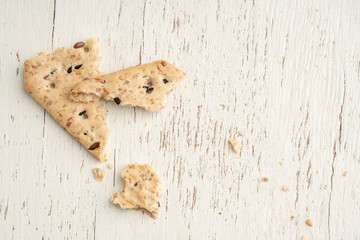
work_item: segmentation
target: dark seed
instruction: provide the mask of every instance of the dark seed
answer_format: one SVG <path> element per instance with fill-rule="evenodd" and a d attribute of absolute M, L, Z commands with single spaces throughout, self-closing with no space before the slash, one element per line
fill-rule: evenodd
<path fill-rule="evenodd" d="M 137 183 L 135 183 L 134 186 L 135 187 L 139 184 Z"/>
<path fill-rule="evenodd" d="M 69 73 L 69 75 L 72 71 L 72 66 L 68 68 L 67 73 Z"/>
<path fill-rule="evenodd" d="M 75 43 L 73 47 L 76 48 L 80 48 L 86 45 L 85 44 L 84 42 L 78 42 L 76 43 Z"/>
<path fill-rule="evenodd" d="M 56 73 L 56 69 L 52 71 L 51 70 L 50 74 L 54 74 L 55 71 Z"/>
<path fill-rule="evenodd" d="M 148 89 L 150 87 L 146 86 L 143 86 L 143 88 Z"/>
<path fill-rule="evenodd" d="M 100 147 L 100 142 L 96 142 L 94 143 L 87 149 L 92 150 L 93 150 L 99 147 Z"/>
<path fill-rule="evenodd" d="M 104 84 L 106 83 L 106 80 L 101 80 L 101 83 Z"/>
<path fill-rule="evenodd" d="M 82 67 L 82 64 L 76 66 L 73 68 L 78 69 Z"/>
<path fill-rule="evenodd" d="M 53 90 L 55 88 L 55 84 L 52 83 L 50 86 Z"/>
<path fill-rule="evenodd" d="M 46 80 L 49 76 L 50 76 L 49 74 L 43 77 L 45 78 L 42 78 Z"/>
<path fill-rule="evenodd" d="M 85 115 L 83 114 L 86 114 L 86 110 L 85 110 L 81 112 L 80 111 L 79 116 Z"/>
<path fill-rule="evenodd" d="M 82 133 L 85 135 L 87 135 L 87 133 Z"/>
<path fill-rule="evenodd" d="M 147 88 L 146 91 L 146 93 L 150 94 L 154 89 L 155 88 Z"/>
<path fill-rule="evenodd" d="M 164 84 L 168 83 L 169 81 L 167 79 L 163 79 Z"/>
<path fill-rule="evenodd" d="M 158 207 L 160 207 L 160 202 L 158 200 Z"/>
<path fill-rule="evenodd" d="M 122 102 L 121 101 L 117 96 L 116 98 L 114 98 L 115 103 L 118 105 Z"/>

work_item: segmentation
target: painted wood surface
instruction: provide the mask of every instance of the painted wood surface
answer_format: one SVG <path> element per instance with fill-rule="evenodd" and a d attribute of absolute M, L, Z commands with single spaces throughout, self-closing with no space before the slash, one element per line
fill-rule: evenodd
<path fill-rule="evenodd" d="M 327 0 L 277 1 L 260 0 L 226 1 L 162 1 L 158 0 L 64 1 L 26 1 L 0 0 L 0 239 L 300 239 L 305 234 L 311 239 L 360 239 L 360 8 L 360 0 L 331 1 Z M 101 55 L 101 67 L 104 73 L 160 59 L 168 60 L 187 72 L 187 76 L 167 98 L 167 107 L 156 114 L 133 108 L 120 108 L 112 103 L 107 103 L 109 125 L 112 130 L 108 150 L 108 162 L 115 164 L 113 170 L 107 168 L 107 164 L 99 162 L 65 131 L 25 92 L 23 82 L 23 62 L 41 51 L 53 51 L 59 46 L 71 47 L 75 42 L 92 37 L 100 37 Z M 123 186 L 120 173 L 128 163 L 151 163 L 162 177 L 166 190 L 161 199 L 163 208 L 159 219 L 154 220 L 141 212 L 117 209 L 110 201 L 113 194 Z M 102 183 L 95 181 L 91 173 L 93 167 L 102 167 L 109 172 Z M 232 137 L 239 137 L 243 144 L 242 152 L 237 155 L 231 150 L 228 140 Z M 306 225 L 306 219 L 312 219 L 313 227 Z M 289 185 L 289 192 L 282 191 L 283 185 Z M 262 181 L 262 177 L 269 177 L 269 182 Z"/>

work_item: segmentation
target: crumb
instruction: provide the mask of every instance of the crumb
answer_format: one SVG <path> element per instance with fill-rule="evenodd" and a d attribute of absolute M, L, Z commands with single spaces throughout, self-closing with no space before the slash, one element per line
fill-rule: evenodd
<path fill-rule="evenodd" d="M 290 218 L 291 222 L 294 218 L 294 216 L 291 216 Z"/>
<path fill-rule="evenodd" d="M 199 147 L 201 145 L 199 144 L 195 144 L 196 147 Z"/>
<path fill-rule="evenodd" d="M 311 220 L 309 219 L 307 219 L 306 222 L 307 225 L 311 227 L 313 225 Z"/>
<path fill-rule="evenodd" d="M 235 153 L 239 153 L 240 152 L 242 148 L 242 144 L 239 140 L 235 138 L 231 138 L 229 141 L 232 146 L 232 148 Z"/>
<path fill-rule="evenodd" d="M 129 122 L 128 120 L 128 124 L 131 124 L 130 120 Z"/>
<path fill-rule="evenodd" d="M 224 152 L 223 155 L 226 155 L 226 152 Z"/>
<path fill-rule="evenodd" d="M 288 192 L 290 190 L 289 186 L 285 184 L 285 185 L 282 186 L 282 189 L 284 192 Z"/>
<path fill-rule="evenodd" d="M 12 114 L 11 117 L 11 121 L 13 122 L 15 118 Z"/>
<path fill-rule="evenodd" d="M 269 181 L 269 178 L 268 177 L 264 177 L 263 176 L 262 181 L 267 182 Z"/>
<path fill-rule="evenodd" d="M 214 164 L 214 168 L 217 168 L 218 167 L 217 164 Z"/>
<path fill-rule="evenodd" d="M 318 68 L 320 66 L 317 64 L 315 64 L 315 67 Z"/>
<path fill-rule="evenodd" d="M 145 121 L 145 127 L 149 126 L 148 125 L 147 121 L 146 123 Z"/>
<path fill-rule="evenodd" d="M 281 161 L 278 163 L 282 166 L 285 164 L 283 163 L 285 162 Z"/>
<path fill-rule="evenodd" d="M 345 172 L 344 170 L 343 176 L 346 176 L 351 172 L 347 170 Z"/>
<path fill-rule="evenodd" d="M 353 101 L 353 99 L 354 98 L 350 97 L 350 101 Z"/>
<path fill-rule="evenodd" d="M 100 168 L 94 168 L 93 171 L 94 178 L 98 181 L 102 181 L 106 174 L 106 171 Z"/>
<path fill-rule="evenodd" d="M 111 163 L 109 163 L 108 166 L 111 170 L 113 168 L 113 164 Z"/>
<path fill-rule="evenodd" d="M 222 213 L 220 212 L 217 214 L 222 215 Z"/>
<path fill-rule="evenodd" d="M 301 239 L 302 240 L 308 240 L 308 236 L 307 235 L 303 235 Z"/>
<path fill-rule="evenodd" d="M 333 41 L 332 44 L 335 44 L 335 41 Z"/>
<path fill-rule="evenodd" d="M 329 187 L 327 183 L 324 187 L 324 189 L 327 189 Z"/>

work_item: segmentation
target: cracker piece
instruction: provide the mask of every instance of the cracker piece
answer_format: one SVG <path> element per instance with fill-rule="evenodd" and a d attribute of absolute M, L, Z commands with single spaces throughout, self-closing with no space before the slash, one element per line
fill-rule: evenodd
<path fill-rule="evenodd" d="M 130 209 L 141 210 L 148 214 L 151 217 L 156 219 L 160 212 L 160 205 L 159 198 L 163 192 L 163 188 L 162 183 L 158 175 L 155 171 L 152 166 L 145 164 L 146 165 L 129 164 L 122 172 L 122 177 L 125 182 L 125 188 L 114 194 L 112 201 L 116 206 L 125 209 Z"/>
<path fill-rule="evenodd" d="M 123 106 L 140 107 L 150 111 L 157 111 L 165 107 L 165 97 L 178 83 L 187 74 L 166 61 L 161 60 L 152 63 L 136 66 L 81 82 L 74 86 L 69 96 L 72 101 L 89 102 L 96 102 L 98 99 L 103 98 L 109 101 L 113 101 L 117 104 Z"/>
<path fill-rule="evenodd" d="M 84 42 L 77 43 L 71 48 L 67 48 L 59 47 L 55 53 L 45 52 L 39 53 L 36 57 L 26 60 L 24 64 L 24 81 L 26 90 L 61 126 L 78 140 L 92 154 L 101 161 L 106 161 L 105 147 L 107 143 L 109 131 L 106 123 L 106 119 L 107 112 L 102 102 L 81 103 L 77 102 L 73 102 L 68 99 L 69 92 L 75 84 L 81 82 L 85 79 L 91 78 L 100 74 L 99 67 L 99 49 L 97 43 L 99 39 L 91 39 Z"/>
<path fill-rule="evenodd" d="M 233 150 L 235 153 L 239 153 L 241 151 L 242 147 L 242 143 L 236 138 L 231 138 L 229 141 L 231 145 Z"/>
<path fill-rule="evenodd" d="M 93 175 L 95 179 L 96 180 L 101 182 L 105 176 L 106 175 L 106 171 L 100 168 L 94 168 L 93 171 Z"/>

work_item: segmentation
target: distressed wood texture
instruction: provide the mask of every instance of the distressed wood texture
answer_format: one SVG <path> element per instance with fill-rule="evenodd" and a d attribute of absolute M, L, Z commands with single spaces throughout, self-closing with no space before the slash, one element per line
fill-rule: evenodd
<path fill-rule="evenodd" d="M 275 1 L 262 0 L 216 1 L 200 0 L 194 1 L 126 0 L 96 1 L 82 0 L 26 1 L 0 0 L 0 187 L 0 239 L 300 239 L 305 233 L 311 239 L 360 239 L 360 0 L 331 1 L 327 0 Z M 69 47 L 78 41 L 93 37 L 100 37 L 102 59 L 101 66 L 104 73 L 160 59 L 168 60 L 187 72 L 187 76 L 167 98 L 168 107 L 154 114 L 140 109 L 118 107 L 113 103 L 106 103 L 109 112 L 108 123 L 112 130 L 108 150 L 109 162 L 114 164 L 115 169 L 108 169 L 107 164 L 99 162 L 53 120 L 24 90 L 23 77 L 23 61 L 42 51 L 53 51 L 59 46 Z M 166 190 L 161 199 L 163 208 L 159 219 L 154 220 L 141 212 L 117 209 L 110 201 L 113 194 L 124 185 L 120 173 L 127 163 L 151 163 L 162 177 Z M 100 166 L 109 172 L 102 183 L 94 181 L 91 169 Z M 232 137 L 239 137 L 243 144 L 242 152 L 237 155 L 231 150 L 228 140 Z M 286 183 L 290 189 L 287 193 L 281 189 Z M 307 218 L 312 220 L 313 227 L 306 226 Z M 262 177 L 269 177 L 269 182 L 262 181 Z"/>

